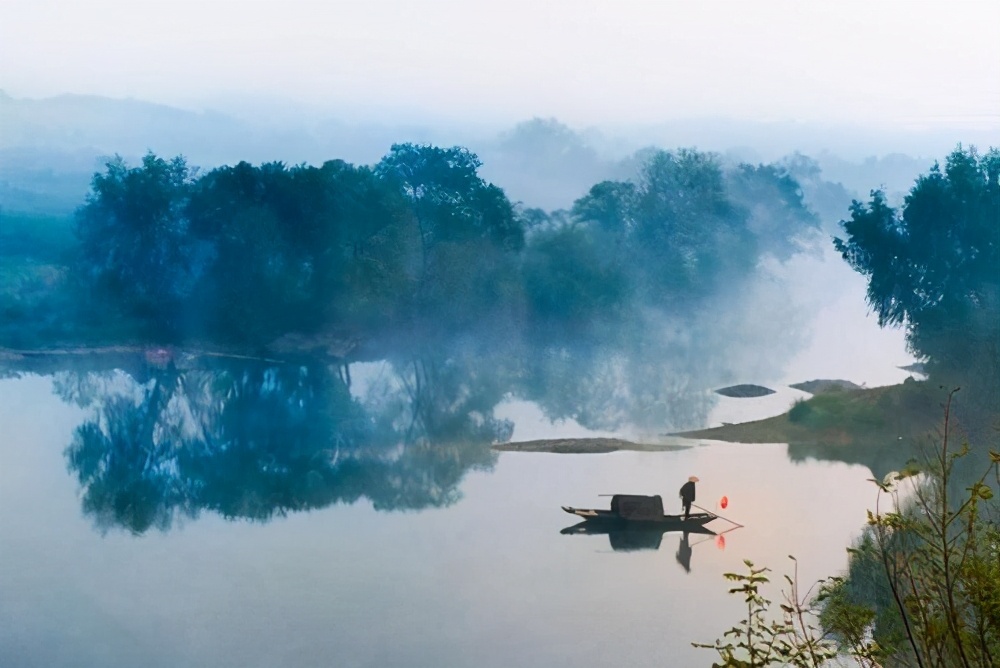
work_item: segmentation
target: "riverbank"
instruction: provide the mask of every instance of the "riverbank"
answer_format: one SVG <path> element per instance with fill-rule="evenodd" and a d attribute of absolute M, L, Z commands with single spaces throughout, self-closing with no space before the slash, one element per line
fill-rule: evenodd
<path fill-rule="evenodd" d="M 910 379 L 899 385 L 871 388 L 863 388 L 844 381 L 820 380 L 797 384 L 813 390 L 813 397 L 795 402 L 784 414 L 763 419 L 664 435 L 663 439 L 707 440 L 753 444 L 784 443 L 795 445 L 834 447 L 841 450 L 882 448 L 903 442 L 907 448 L 916 440 L 923 438 L 937 426 L 941 419 L 939 408 L 944 395 L 924 382 Z M 620 451 L 662 451 L 682 449 L 693 445 L 673 443 L 637 443 L 617 438 L 563 438 L 496 444 L 494 450 L 509 452 L 540 452 L 574 454 L 593 454 Z"/>
<path fill-rule="evenodd" d="M 909 379 L 902 384 L 875 388 L 852 388 L 831 383 L 821 387 L 811 398 L 795 402 L 785 414 L 759 420 L 671 434 L 673 436 L 692 439 L 747 443 L 771 443 L 840 445 L 845 446 L 881 444 L 903 440 L 909 443 L 933 430 L 941 421 L 940 405 L 944 397 L 943 391 L 928 386 L 926 382 Z"/>

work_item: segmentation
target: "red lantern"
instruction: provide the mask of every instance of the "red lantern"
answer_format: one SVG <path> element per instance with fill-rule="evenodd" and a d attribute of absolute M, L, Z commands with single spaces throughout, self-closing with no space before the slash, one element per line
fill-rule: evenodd
<path fill-rule="evenodd" d="M 720 534 L 716 539 L 716 545 L 719 550 L 724 550 L 726 542 L 725 540 L 725 536 Z"/>
<path fill-rule="evenodd" d="M 728 505 L 728 498 L 727 496 L 723 496 L 720 501 L 719 504 L 722 509 L 726 509 Z"/>

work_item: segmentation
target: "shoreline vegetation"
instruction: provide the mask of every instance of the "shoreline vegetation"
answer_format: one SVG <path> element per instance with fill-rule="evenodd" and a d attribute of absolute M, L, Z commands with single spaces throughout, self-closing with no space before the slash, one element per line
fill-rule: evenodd
<path fill-rule="evenodd" d="M 851 386 L 845 381 L 828 381 L 823 385 L 812 385 L 812 397 L 795 401 L 784 414 L 762 419 L 670 434 L 675 437 L 753 444 L 772 443 L 840 445 L 847 446 L 862 445 L 869 442 L 885 442 L 917 438 L 934 428 L 938 420 L 928 418 L 928 412 L 933 413 L 934 399 L 925 382 L 909 379 L 901 384 L 870 388 Z M 812 381 L 789 386 L 809 392 L 805 387 L 823 381 Z"/>
<path fill-rule="evenodd" d="M 937 427 L 936 410 L 940 401 L 939 393 L 928 382 L 915 380 L 911 377 L 901 384 L 868 388 L 840 379 L 818 379 L 788 385 L 812 394 L 809 398 L 797 400 L 783 414 L 752 421 L 662 434 L 654 442 L 642 442 L 616 437 L 571 437 L 495 443 L 490 448 L 495 451 L 564 454 L 603 454 L 620 451 L 661 452 L 697 447 L 699 440 L 749 444 L 786 443 L 790 445 L 851 450 L 859 449 L 898 450 L 897 456 L 903 456 Z M 364 360 L 363 346 L 356 341 L 315 340 L 303 338 L 288 338 L 258 355 L 249 355 L 239 351 L 136 344 L 92 347 L 78 346 L 44 349 L 25 349 L 0 347 L 0 367 L 23 372 L 42 372 L 71 358 L 103 366 L 110 361 L 130 367 L 136 365 L 165 369 L 171 364 L 180 369 L 200 367 L 212 360 L 242 360 L 267 364 L 292 364 L 304 356 L 325 358 L 327 364 L 341 366 Z M 753 399 L 754 395 L 746 392 L 742 398 Z"/>
<path fill-rule="evenodd" d="M 734 342 L 701 313 L 750 318 L 728 301 L 761 281 L 760 268 L 822 243 L 823 225 L 797 178 L 816 181 L 814 163 L 730 164 L 714 154 L 682 149 L 644 154 L 632 179 L 597 182 L 568 209 L 548 212 L 519 205 L 478 172 L 483 162 L 467 148 L 395 143 L 379 163 L 363 167 L 332 159 L 321 166 L 241 163 L 201 173 L 180 156 L 167 161 L 151 152 L 134 168 L 118 156 L 93 178 L 89 196 L 73 216 L 37 216 L 3 210 L 0 286 L 0 366 L 16 370 L 52 369 L 72 355 L 90 365 L 128 363 L 141 370 L 214 366 L 220 357 L 274 364 L 310 361 L 341 367 L 348 386 L 350 362 L 393 358 L 416 397 L 434 383 L 437 417 L 448 415 L 456 398 L 468 402 L 467 385 L 456 379 L 476 361 L 477 416 L 496 404 L 505 391 L 548 402 L 550 416 L 571 417 L 600 434 L 627 423 L 647 433 L 706 423 L 711 402 L 691 380 L 709 383 L 703 360 L 732 372 L 752 347 Z M 798 385 L 814 396 L 791 405 L 784 416 L 658 436 L 736 441 L 897 452 L 935 429 L 942 389 L 965 387 L 956 415 L 980 431 L 997 420 L 997 247 L 988 243 L 995 228 L 1000 152 L 958 148 L 918 180 L 901 209 L 893 208 L 882 191 L 850 204 L 833 245 L 849 266 L 869 280 L 866 300 L 884 326 L 906 326 L 907 346 L 926 363 L 927 381 L 870 390 L 832 381 L 829 387 Z M 621 384 L 662 412 L 598 418 L 601 407 Z M 520 445 L 520 450 L 599 451 L 660 447 L 641 443 L 580 440 Z M 679 389 L 649 372 L 653 360 L 688 380 L 685 405 L 667 411 Z M 714 390 L 723 396 L 748 398 L 772 393 L 762 386 L 737 385 Z M 480 360 L 500 344 L 509 363 L 500 368 Z M 574 374 L 582 388 L 566 391 Z M 609 374 L 615 363 L 627 374 Z"/>
<path fill-rule="evenodd" d="M 559 438 L 495 444 L 493 450 L 509 452 L 538 452 L 576 454 L 600 454 L 618 451 L 666 451 L 696 447 L 698 440 L 748 444 L 786 443 L 791 446 L 856 452 L 869 451 L 872 455 L 897 451 L 895 457 L 904 459 L 916 454 L 916 450 L 939 426 L 937 412 L 941 399 L 941 389 L 927 382 L 910 378 L 900 384 L 871 388 L 861 387 L 844 380 L 819 380 L 797 383 L 797 387 L 809 386 L 815 391 L 812 397 L 796 401 L 782 414 L 763 419 L 708 428 L 663 434 L 670 442 L 639 443 L 615 438 Z M 1000 416 L 993 415 L 977 422 L 993 424 Z M 970 433 L 978 431 L 976 425 L 968 425 Z"/>
<path fill-rule="evenodd" d="M 621 451 L 657 452 L 683 449 L 696 446 L 696 441 L 705 440 L 750 444 L 779 443 L 852 447 L 919 438 L 934 428 L 935 395 L 925 382 L 909 379 L 902 384 L 872 388 L 861 387 L 844 380 L 819 379 L 789 385 L 814 394 L 809 399 L 795 401 L 784 414 L 754 421 L 662 434 L 675 442 L 640 442 L 614 437 L 554 438 L 492 444 L 494 451 L 569 454 L 600 454 Z M 313 342 L 286 340 L 283 345 L 260 355 L 248 355 L 233 351 L 178 348 L 168 346 L 130 345 L 41 349 L 20 349 L 0 347 L 0 366 L 16 366 L 22 371 L 36 371 L 69 358 L 97 360 L 124 357 L 138 363 L 158 367 L 175 366 L 185 368 L 205 359 L 236 359 L 275 364 L 290 363 L 303 355 L 324 354 L 330 364 L 349 364 L 359 351 L 356 342 L 324 345 L 317 349 Z M 692 443 L 677 443 L 676 439 L 689 439 Z"/>
<path fill-rule="evenodd" d="M 494 451 L 568 454 L 601 454 L 619 451 L 668 451 L 689 448 L 704 440 L 749 444 L 782 443 L 796 445 L 846 447 L 883 447 L 888 443 L 903 441 L 908 445 L 934 430 L 937 395 L 927 382 L 910 379 L 901 384 L 871 388 L 862 387 L 845 380 L 819 379 L 788 385 L 813 394 L 809 398 L 796 401 L 782 414 L 753 421 L 661 434 L 674 442 L 640 442 L 614 437 L 554 438 L 492 444 Z M 327 342 L 317 348 L 315 341 L 287 340 L 262 355 L 249 355 L 234 351 L 147 345 L 126 345 L 91 347 L 80 346 L 46 349 L 20 349 L 0 347 L 0 366 L 15 366 L 21 371 L 39 371 L 69 358 L 80 360 L 106 360 L 124 357 L 135 363 L 164 368 L 173 363 L 178 368 L 198 366 L 200 361 L 210 359 L 248 360 L 271 364 L 290 364 L 304 355 L 326 357 L 329 364 L 341 365 L 360 360 L 358 342 Z M 676 443 L 678 438 L 692 443 Z"/>
<path fill-rule="evenodd" d="M 493 450 L 509 452 L 538 452 L 576 454 L 600 454 L 618 451 L 666 451 L 696 447 L 695 441 L 707 440 L 747 444 L 786 443 L 790 445 L 831 446 L 848 448 L 859 447 L 878 447 L 899 442 L 904 448 L 933 430 L 936 425 L 933 408 L 936 396 L 925 382 L 910 379 L 901 384 L 867 389 L 843 380 L 815 380 L 796 384 L 790 387 L 811 388 L 814 393 L 812 397 L 794 402 L 785 413 L 764 419 L 715 427 L 664 434 L 668 438 L 691 440 L 691 444 L 667 443 L 640 443 L 614 438 L 566 438 L 495 444 Z"/>

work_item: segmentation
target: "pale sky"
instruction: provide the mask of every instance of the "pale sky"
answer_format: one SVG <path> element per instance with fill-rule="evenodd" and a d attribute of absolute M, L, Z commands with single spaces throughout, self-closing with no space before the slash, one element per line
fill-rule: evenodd
<path fill-rule="evenodd" d="M 704 116 L 878 125 L 1000 127 L 1000 1 L 814 2 L 799 1 L 687 2 L 464 0 L 271 1 L 172 0 L 0 0 L 0 88 L 16 97 L 43 97 L 68 92 L 144 99 L 190 107 L 231 96 L 275 96 L 336 111 L 372 111 L 460 118 L 466 121 L 510 122 L 534 116 L 554 116 L 570 124 L 643 123 Z"/>

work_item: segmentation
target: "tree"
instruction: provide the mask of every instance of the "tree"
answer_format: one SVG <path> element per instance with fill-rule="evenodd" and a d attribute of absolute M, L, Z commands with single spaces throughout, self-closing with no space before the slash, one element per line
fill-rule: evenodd
<path fill-rule="evenodd" d="M 541 232 L 534 236 L 524 255 L 522 274 L 527 301 L 538 331 L 547 334 L 579 334 L 590 330 L 598 323 L 614 321 L 622 316 L 622 308 L 628 302 L 625 291 L 626 283 L 624 274 L 601 249 L 587 230 L 579 226 L 569 226 Z"/>
<path fill-rule="evenodd" d="M 243 161 L 235 166 L 218 168 L 201 178 L 193 189 L 190 208 L 192 233 L 212 247 L 214 259 L 199 288 L 202 303 L 191 311 L 205 314 L 203 328 L 229 342 L 263 343 L 278 335 L 282 328 L 296 329 L 296 313 L 308 298 L 306 287 L 311 274 L 308 260 L 299 252 L 302 247 L 316 246 L 320 235 L 315 220 L 308 220 L 300 204 L 305 198 L 295 191 L 290 173 L 282 163 L 269 163 L 256 167 Z"/>
<path fill-rule="evenodd" d="M 193 175 L 182 156 L 167 161 L 150 152 L 143 158 L 141 167 L 130 168 L 119 155 L 108 162 L 104 173 L 95 173 L 86 203 L 77 213 L 77 233 L 81 243 L 81 272 L 98 287 L 123 303 L 126 309 L 161 327 L 171 327 L 181 305 L 192 289 L 199 272 L 196 249 L 188 233 L 189 222 L 186 209 Z"/>
<path fill-rule="evenodd" d="M 244 162 L 212 171 L 197 182 L 191 200 L 191 231 L 213 248 L 214 263 L 201 289 L 211 305 L 211 331 L 242 342 L 265 343 L 287 331 L 314 331 L 330 325 L 349 328 L 391 318 L 410 287 L 407 266 L 411 264 L 403 232 L 408 220 L 403 199 L 368 169 L 337 160 L 327 162 L 319 168 L 303 165 L 288 168 L 281 163 L 268 163 L 256 167 Z"/>
<path fill-rule="evenodd" d="M 972 394 L 987 403 L 996 406 L 1000 347 L 1000 229 L 1000 151 L 993 149 L 981 157 L 974 148 L 958 148 L 948 157 L 943 171 L 937 164 L 918 180 L 899 211 L 888 205 L 884 192 L 873 191 L 870 203 L 853 202 L 850 219 L 841 223 L 847 236 L 835 239 L 835 246 L 849 264 L 868 279 L 867 301 L 877 314 L 880 326 L 905 326 L 909 345 L 916 354 L 929 357 L 928 370 L 945 383 L 974 383 Z"/>
<path fill-rule="evenodd" d="M 792 178 L 801 188 L 803 201 L 820 219 L 824 231 L 836 231 L 844 211 L 849 208 L 852 198 L 845 187 L 840 183 L 826 180 L 817 161 L 797 152 L 783 158 L 780 162 L 780 169 Z"/>
<path fill-rule="evenodd" d="M 429 261 L 435 245 L 442 242 L 482 238 L 504 249 L 519 250 L 524 244 L 524 233 L 511 205 L 501 189 L 480 179 L 477 171 L 481 163 L 475 154 L 462 147 L 443 148 L 408 144 L 395 144 L 374 170 L 378 176 L 396 185 L 405 196 L 419 225 L 425 264 Z"/>
<path fill-rule="evenodd" d="M 574 205 L 573 212 L 580 222 L 592 225 L 611 238 L 619 263 L 635 267 L 634 280 L 639 296 L 654 304 L 675 306 L 713 293 L 722 282 L 746 274 L 756 263 L 757 243 L 748 226 L 748 214 L 730 200 L 721 168 L 714 155 L 681 149 L 677 154 L 657 150 L 649 157 L 635 182 L 605 182 L 598 184 Z"/>
<path fill-rule="evenodd" d="M 515 263 L 516 253 L 523 248 L 525 237 L 523 222 L 501 189 L 484 181 L 477 173 L 480 162 L 476 155 L 461 147 L 443 148 L 403 144 L 394 146 L 375 168 L 375 174 L 400 193 L 408 203 L 420 242 L 420 266 L 413 302 L 413 312 L 423 323 L 442 330 L 467 329 L 494 315 L 509 316 L 519 293 Z"/>
<path fill-rule="evenodd" d="M 754 233 L 763 251 L 771 254 L 784 261 L 797 252 L 805 241 L 819 230 L 819 218 L 805 205 L 803 192 L 795 178 L 785 169 L 772 165 L 756 165 L 743 164 L 726 174 L 726 185 L 733 201 L 749 213 L 748 227 Z"/>
<path fill-rule="evenodd" d="M 369 167 L 353 167 L 341 161 L 329 161 L 321 167 L 339 193 L 337 204 L 338 222 L 339 258 L 318 263 L 322 305 L 326 305 L 327 319 L 369 331 L 390 326 L 401 318 L 418 276 L 419 244 L 406 201 L 394 187 L 380 178 Z M 332 270 L 335 263 L 341 265 L 338 271 Z M 332 257 L 335 251 L 331 247 L 327 254 Z"/>

